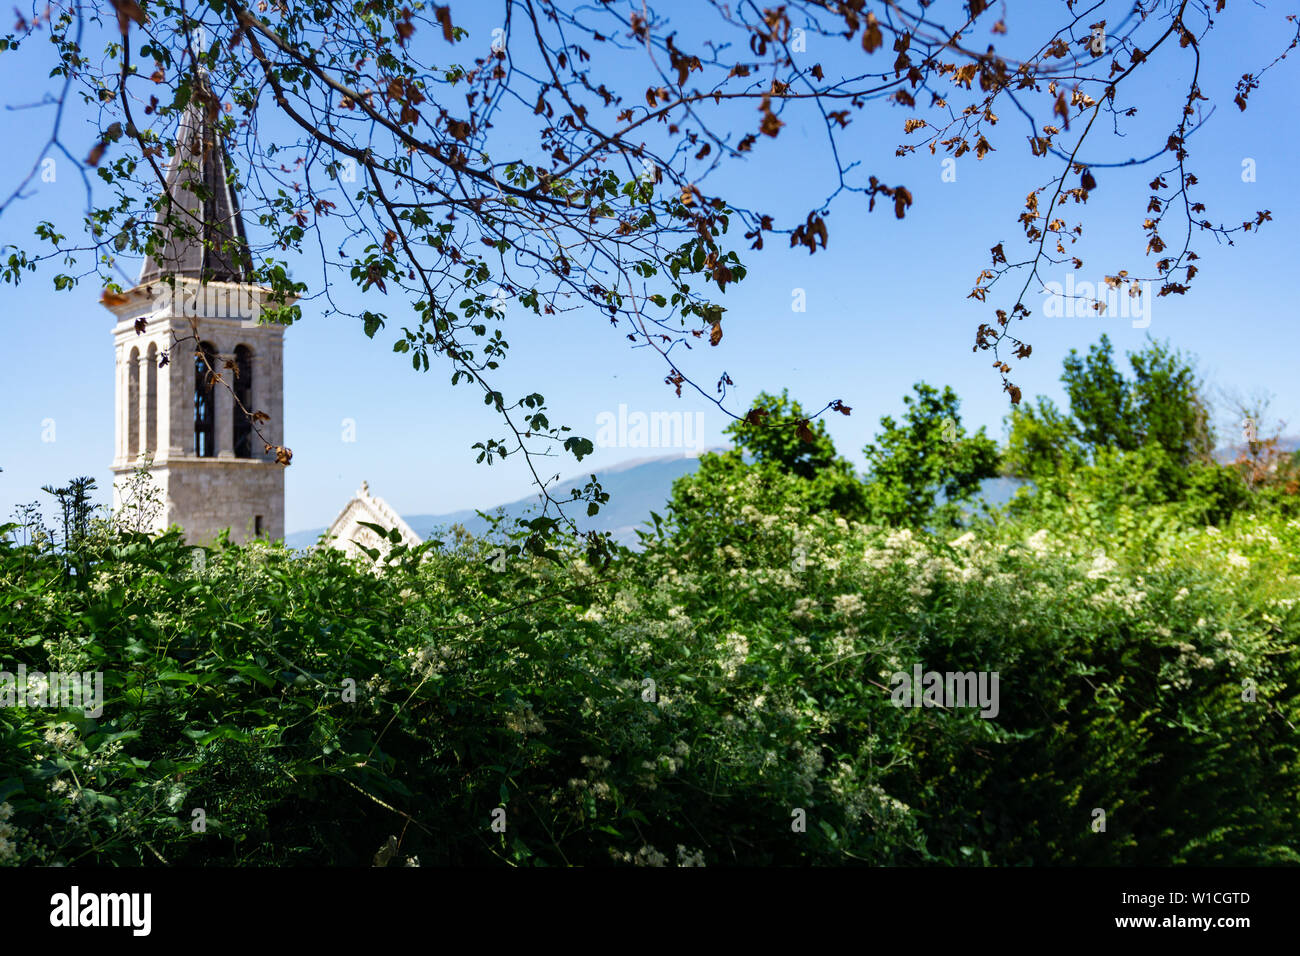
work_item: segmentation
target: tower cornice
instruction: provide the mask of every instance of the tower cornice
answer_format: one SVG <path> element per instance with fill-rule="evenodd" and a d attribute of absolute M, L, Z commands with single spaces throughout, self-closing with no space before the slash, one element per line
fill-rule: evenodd
<path fill-rule="evenodd" d="M 122 294 L 103 298 L 100 303 L 116 316 L 118 323 L 132 322 L 141 317 L 152 319 L 168 317 L 216 319 L 255 319 L 263 304 L 271 301 L 275 293 L 270 287 L 246 282 L 204 281 L 184 276 L 174 276 L 171 283 L 164 277 L 140 284 Z M 299 297 L 289 292 L 284 298 L 284 305 L 293 305 Z M 247 309 L 250 299 L 254 309 Z M 214 308 L 201 308 L 204 304 Z"/>

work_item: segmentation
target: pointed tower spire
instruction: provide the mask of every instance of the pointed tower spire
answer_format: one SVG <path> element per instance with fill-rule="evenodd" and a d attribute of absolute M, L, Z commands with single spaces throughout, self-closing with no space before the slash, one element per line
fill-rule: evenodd
<path fill-rule="evenodd" d="M 249 269 L 246 234 L 236 194 L 230 182 L 228 156 L 216 127 L 221 105 L 208 84 L 206 70 L 197 75 L 192 97 L 181 117 L 175 153 L 166 173 L 167 194 L 175 201 L 161 210 L 155 224 L 165 239 L 157 253 L 147 257 L 139 280 L 142 285 L 166 275 L 188 276 L 205 281 L 247 282 Z"/>

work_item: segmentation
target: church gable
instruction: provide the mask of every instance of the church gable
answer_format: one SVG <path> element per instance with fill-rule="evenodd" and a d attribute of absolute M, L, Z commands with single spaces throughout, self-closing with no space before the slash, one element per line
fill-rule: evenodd
<path fill-rule="evenodd" d="M 374 524 L 387 529 L 397 529 L 404 544 L 411 548 L 422 542 L 410 527 L 383 499 L 370 494 L 367 482 L 363 481 L 355 496 L 345 506 L 324 535 L 327 546 L 342 550 L 351 558 L 362 554 L 361 547 L 376 549 L 385 554 L 391 546 L 390 542 L 380 537 L 373 529 L 365 527 L 363 523 Z"/>

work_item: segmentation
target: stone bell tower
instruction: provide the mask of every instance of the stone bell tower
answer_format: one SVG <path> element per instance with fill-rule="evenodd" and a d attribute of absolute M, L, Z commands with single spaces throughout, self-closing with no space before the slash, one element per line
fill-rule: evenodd
<path fill-rule="evenodd" d="M 177 148 L 165 175 L 170 204 L 160 212 L 156 228 L 164 236 L 160 248 L 146 259 L 137 285 L 122 296 L 105 295 L 104 303 L 117 318 L 113 333 L 116 362 L 115 407 L 114 508 L 121 506 L 121 485 L 146 458 L 152 459 L 151 473 L 163 493 L 164 510 L 154 523 L 155 531 L 180 524 L 189 543 L 206 543 L 227 527 L 236 543 L 259 537 L 275 540 L 284 537 L 284 465 L 277 462 L 275 446 L 283 444 L 283 325 L 259 323 L 261 304 L 271 291 L 248 282 L 249 255 L 238 199 L 230 180 L 227 153 L 209 116 L 213 96 L 202 85 L 180 120 Z"/>

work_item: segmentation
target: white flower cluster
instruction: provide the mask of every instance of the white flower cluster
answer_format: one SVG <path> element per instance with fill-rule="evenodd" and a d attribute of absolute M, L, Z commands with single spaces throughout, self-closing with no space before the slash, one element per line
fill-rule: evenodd
<path fill-rule="evenodd" d="M 587 779 L 575 777 L 568 780 L 568 787 L 575 792 L 575 797 L 581 802 L 584 795 L 589 794 L 598 801 L 613 801 L 613 791 L 611 787 L 606 781 L 597 779 L 597 776 L 607 770 L 611 765 L 608 759 L 598 756 L 583 756 L 581 760 L 582 765 L 588 768 L 591 776 Z M 553 795 L 552 802 L 558 802 Z"/>
<path fill-rule="evenodd" d="M 634 855 L 627 852 L 620 852 L 613 848 L 609 849 L 614 862 L 629 863 L 639 866 L 647 866 L 662 867 L 667 865 L 668 861 L 667 857 L 650 845 L 645 845 Z"/>
<path fill-rule="evenodd" d="M 878 570 L 888 569 L 896 563 L 901 561 L 906 564 L 915 564 L 917 557 L 916 553 L 918 543 L 910 529 L 905 528 L 888 532 L 880 548 L 867 547 L 863 556 L 867 565 Z"/>
<path fill-rule="evenodd" d="M 403 657 L 408 664 L 413 674 L 426 679 L 444 671 L 455 653 L 451 648 L 433 643 L 429 643 L 417 648 L 409 648 L 403 652 Z"/>
<path fill-rule="evenodd" d="M 64 722 L 45 727 L 43 738 L 48 745 L 61 752 L 70 750 L 76 746 L 79 741 L 75 726 L 70 723 Z"/>
<path fill-rule="evenodd" d="M 88 635 L 76 637 L 64 631 L 58 638 L 43 642 L 43 647 L 49 655 L 49 670 L 63 672 L 79 672 L 90 669 L 91 659 L 87 649 L 92 643 L 92 638 Z"/>
<path fill-rule="evenodd" d="M 540 733 L 545 730 L 544 724 L 534 712 L 532 704 L 517 700 L 505 717 L 505 726 L 513 732 L 522 735 Z"/>
<path fill-rule="evenodd" d="M 857 778 L 856 770 L 848 763 L 841 762 L 836 766 L 835 771 L 827 781 L 829 789 L 835 801 L 841 808 L 849 821 L 856 823 L 871 810 L 871 803 Z"/>
<path fill-rule="evenodd" d="M 678 843 L 677 847 L 678 867 L 705 867 L 704 855 L 702 850 L 688 851 L 684 845 Z"/>
<path fill-rule="evenodd" d="M 864 555 L 864 562 L 868 567 L 881 571 L 897 567 L 905 573 L 908 583 L 908 594 L 914 599 L 907 604 L 911 613 L 919 613 L 921 606 L 918 599 L 928 596 L 937 582 L 950 580 L 968 581 L 980 573 L 976 560 L 982 556 L 982 549 L 971 532 L 952 542 L 958 551 L 967 551 L 964 565 L 954 562 L 950 549 L 935 549 L 928 543 L 928 539 L 905 528 L 888 532 L 879 547 L 868 547 Z"/>
<path fill-rule="evenodd" d="M 744 503 L 740 509 L 740 517 L 746 524 L 768 533 L 778 526 L 778 523 L 784 524 L 778 515 L 762 511 L 750 503 Z"/>
<path fill-rule="evenodd" d="M 681 763 L 677 758 L 666 755 L 660 755 L 652 762 L 644 762 L 643 766 L 654 769 L 667 776 L 674 775 L 680 767 Z"/>
<path fill-rule="evenodd" d="M 1025 543 L 1027 548 L 1037 555 L 1041 556 L 1047 554 L 1052 548 L 1049 531 L 1044 528 L 1036 532 L 1027 539 Z"/>
<path fill-rule="evenodd" d="M 1181 690 L 1187 689 L 1193 682 L 1192 670 L 1212 669 L 1216 663 L 1214 659 L 1201 653 L 1199 649 L 1193 644 L 1182 642 L 1177 645 L 1180 655 L 1172 665 L 1171 682 L 1173 686 Z"/>
<path fill-rule="evenodd" d="M 612 800 L 612 789 L 606 781 L 588 781 L 581 778 L 569 778 L 568 783 L 569 788 L 578 792 L 579 797 L 585 793 L 590 793 L 595 799 L 605 801 Z"/>
<path fill-rule="evenodd" d="M 796 760 L 798 784 L 807 796 L 811 796 L 814 791 L 816 782 L 824 768 L 824 760 L 822 756 L 820 743 L 814 740 L 805 744 L 799 745 Z"/>
<path fill-rule="evenodd" d="M 1103 589 L 1090 596 L 1089 601 L 1095 607 L 1117 609 L 1126 616 L 1132 618 L 1137 617 L 1143 608 L 1146 595 L 1145 591 L 1132 588 L 1124 582 L 1111 582 Z"/>
<path fill-rule="evenodd" d="M 976 537 L 973 531 L 964 534 L 950 541 L 949 546 L 956 549 L 960 549 L 964 550 L 973 548 L 977 541 Z"/>
<path fill-rule="evenodd" d="M 8 822 L 12 816 L 13 808 L 8 802 L 0 803 L 0 865 L 16 861 L 17 849 L 12 838 L 16 836 L 15 828 Z"/>
<path fill-rule="evenodd" d="M 720 662 L 726 679 L 734 679 L 740 666 L 744 664 L 748 657 L 749 651 L 749 643 L 744 635 L 734 631 L 728 633 L 723 641 Z"/>
<path fill-rule="evenodd" d="M 791 617 L 797 621 L 807 621 L 812 619 L 817 602 L 811 598 L 801 597 L 796 600 L 794 609 L 791 612 Z"/>
<path fill-rule="evenodd" d="M 1252 544 L 1261 544 L 1270 549 L 1277 549 L 1282 547 L 1282 543 L 1267 525 L 1260 524 L 1258 516 L 1251 515 L 1238 526 L 1241 531 L 1241 538 L 1244 542 Z M 1289 524 L 1293 527 L 1299 526 L 1294 520 Z"/>
<path fill-rule="evenodd" d="M 856 628 L 852 628 L 843 632 L 837 633 L 830 638 L 828 648 L 831 659 L 838 660 L 853 656 L 857 651 L 857 645 L 856 641 L 857 633 Z"/>
<path fill-rule="evenodd" d="M 1094 554 L 1093 560 L 1086 576 L 1090 579 L 1096 580 L 1110 575 L 1118 567 L 1118 563 L 1106 556 L 1103 551 L 1097 550 Z"/>
<path fill-rule="evenodd" d="M 658 778 L 655 772 L 655 763 L 648 761 L 642 761 L 640 766 L 642 771 L 637 777 L 638 784 L 648 790 L 652 791 L 657 789 Z"/>
<path fill-rule="evenodd" d="M 368 681 L 363 682 L 362 686 L 366 692 L 366 696 L 376 700 L 392 690 L 392 686 L 386 678 L 382 678 L 380 674 L 373 674 Z"/>
<path fill-rule="evenodd" d="M 855 593 L 837 595 L 833 600 L 833 608 L 836 615 L 852 618 L 863 613 L 865 607 L 861 595 Z"/>
<path fill-rule="evenodd" d="M 876 799 L 877 813 L 873 814 L 873 818 L 878 822 L 893 825 L 900 823 L 911 813 L 911 808 L 904 802 L 888 794 L 877 784 L 872 784 L 866 789 Z"/>
<path fill-rule="evenodd" d="M 668 861 L 666 856 L 658 851 L 652 845 L 645 845 L 638 852 L 634 860 L 634 864 L 648 866 L 661 867 L 666 865 Z"/>

